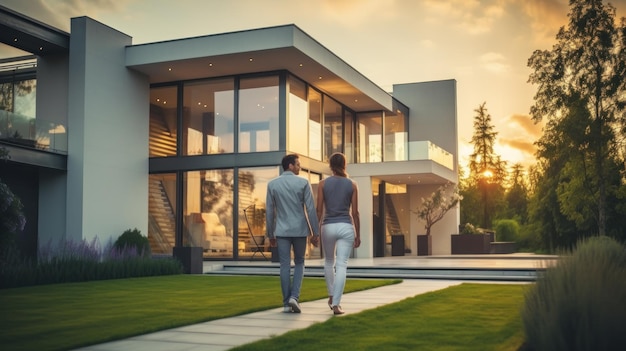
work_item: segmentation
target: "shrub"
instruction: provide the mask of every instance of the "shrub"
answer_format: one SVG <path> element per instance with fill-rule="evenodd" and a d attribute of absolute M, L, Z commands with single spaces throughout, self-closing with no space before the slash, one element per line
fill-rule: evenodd
<path fill-rule="evenodd" d="M 460 234 L 481 234 L 481 233 L 475 226 L 470 223 L 467 223 L 463 225 L 460 225 Z"/>
<path fill-rule="evenodd" d="M 527 293 L 521 313 L 526 339 L 525 350 L 609 350 L 626 345 L 626 334 L 624 330 L 626 315 L 626 248 L 612 238 L 602 236 L 579 241 L 574 252 L 565 252 L 560 261 L 553 267 L 547 267 L 545 273 Z"/>
<path fill-rule="evenodd" d="M 520 228 L 518 222 L 512 219 L 504 219 L 495 221 L 495 230 L 497 237 L 497 241 L 502 241 L 507 242 L 518 241 Z"/>
<path fill-rule="evenodd" d="M 26 223 L 26 219 L 23 213 L 23 206 L 20 200 L 5 183 L 0 180 L 0 249 L 4 252 L 8 247 L 12 247 L 15 242 L 16 235 L 23 230 Z"/>
<path fill-rule="evenodd" d="M 176 274 L 183 274 L 181 262 L 172 257 L 154 259 L 149 256 L 138 255 L 135 248 L 119 250 L 110 243 L 103 248 L 99 246 L 99 242 L 96 237 L 91 243 L 84 240 L 79 242 L 63 241 L 53 246 L 51 242 L 40 249 L 37 260 L 31 259 L 24 259 L 14 252 L 9 255 L 5 255 L 0 265 L 0 288 L 12 288 L 24 286 L 87 281 Z"/>
<path fill-rule="evenodd" d="M 114 248 L 119 252 L 134 251 L 138 255 L 148 257 L 151 255 L 151 251 L 149 241 L 147 237 L 143 236 L 139 230 L 136 228 L 132 230 L 128 229 L 114 242 Z"/>

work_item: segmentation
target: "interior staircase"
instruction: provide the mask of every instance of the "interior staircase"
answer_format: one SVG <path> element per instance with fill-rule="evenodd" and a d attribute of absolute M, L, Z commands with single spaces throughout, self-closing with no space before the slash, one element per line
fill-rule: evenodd
<path fill-rule="evenodd" d="M 148 237 L 153 254 L 171 254 L 175 243 L 175 217 L 173 209 L 161 180 L 157 179 L 151 179 L 149 185 L 149 218 Z"/>

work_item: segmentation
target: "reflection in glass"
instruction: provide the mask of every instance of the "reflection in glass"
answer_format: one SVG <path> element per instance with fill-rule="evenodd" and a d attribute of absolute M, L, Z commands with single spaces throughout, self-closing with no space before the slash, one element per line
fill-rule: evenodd
<path fill-rule="evenodd" d="M 301 155 L 308 155 L 308 135 L 307 131 L 308 109 L 306 93 L 306 87 L 305 83 L 296 78 L 290 76 L 288 81 L 289 85 L 289 95 L 287 124 L 288 128 L 287 135 L 287 149 L 291 152 L 297 153 Z"/>
<path fill-rule="evenodd" d="M 239 257 L 254 256 L 256 258 L 263 257 L 258 255 L 254 255 L 257 250 L 262 250 L 269 253 L 269 241 L 265 241 L 266 228 L 265 223 L 265 219 L 267 187 L 268 182 L 279 175 L 279 167 L 256 167 L 254 168 L 240 168 L 238 172 L 238 205 L 240 210 L 238 216 L 238 224 L 239 228 L 238 237 L 238 243 Z M 244 210 L 248 218 L 244 217 Z"/>
<path fill-rule="evenodd" d="M 278 76 L 271 76 L 267 77 L 261 77 L 241 79 L 240 83 L 239 98 L 239 153 L 254 152 L 273 151 L 278 150 L 279 145 L 279 91 L 278 87 L 279 81 Z"/>
<path fill-rule="evenodd" d="M 354 127 L 355 115 L 352 111 L 344 110 L 344 153 L 346 157 L 346 161 L 349 163 L 354 163 L 354 137 L 355 139 L 354 132 Z"/>
<path fill-rule="evenodd" d="M 186 172 L 184 176 L 183 189 L 183 219 L 184 223 L 183 246 L 198 246 L 203 247 L 204 257 L 212 257 L 231 258 L 233 254 L 233 178 L 234 174 L 233 170 L 204 170 L 198 171 Z"/>
<path fill-rule="evenodd" d="M 322 150 L 321 146 L 322 140 L 321 128 L 322 106 L 322 95 L 317 91 L 309 87 L 309 123 L 308 127 L 309 135 L 309 149 L 308 156 L 316 160 L 321 160 L 321 156 Z"/>
<path fill-rule="evenodd" d="M 382 162 L 382 119 L 381 112 L 372 112 L 368 113 L 361 113 L 357 115 L 357 124 L 358 132 L 357 136 L 358 146 L 358 162 L 363 163 Z"/>
<path fill-rule="evenodd" d="M 384 136 L 385 134 L 385 151 L 384 158 L 385 162 L 392 161 L 404 161 L 408 160 L 408 138 L 406 116 L 399 108 L 394 112 L 385 113 L 385 121 L 384 125 L 385 131 Z"/>
<path fill-rule="evenodd" d="M 152 88 L 150 91 L 150 120 L 149 143 L 149 157 L 175 156 L 177 151 L 176 147 L 177 139 L 177 92 L 178 90 L 176 86 Z"/>
<path fill-rule="evenodd" d="M 149 174 L 149 214 L 148 237 L 153 254 L 172 254 L 172 250 L 175 245 L 176 217 L 176 173 L 170 173 L 166 174 Z"/>
<path fill-rule="evenodd" d="M 188 83 L 184 85 L 183 108 L 183 138 L 185 145 L 183 154 L 190 155 L 229 153 L 234 152 L 234 82 L 233 78 Z"/>
<path fill-rule="evenodd" d="M 342 152 L 343 142 L 342 137 L 343 133 L 342 126 L 342 106 L 335 101 L 325 96 L 324 103 L 324 160 L 326 163 L 331 155 L 336 152 Z"/>

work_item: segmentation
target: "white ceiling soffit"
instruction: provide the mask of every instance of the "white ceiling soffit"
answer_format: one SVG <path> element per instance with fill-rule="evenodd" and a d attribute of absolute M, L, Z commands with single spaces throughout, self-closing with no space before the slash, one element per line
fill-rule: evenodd
<path fill-rule="evenodd" d="M 198 37 L 131 46 L 126 49 L 126 66 L 147 75 L 151 83 L 159 83 L 193 79 L 217 77 L 239 74 L 286 70 L 309 83 L 357 112 L 363 111 L 392 110 L 392 96 L 373 83 L 294 25 L 282 26 Z"/>

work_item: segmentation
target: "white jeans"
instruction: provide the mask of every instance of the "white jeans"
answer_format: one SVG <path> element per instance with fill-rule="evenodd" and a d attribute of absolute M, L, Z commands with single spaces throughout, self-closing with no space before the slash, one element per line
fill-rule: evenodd
<path fill-rule="evenodd" d="M 332 305 L 340 305 L 341 300 L 345 285 L 347 272 L 348 259 L 354 244 L 355 236 L 355 231 L 353 225 L 348 223 L 330 223 L 322 225 L 321 229 L 322 245 L 324 251 L 325 261 L 324 269 L 328 295 L 333 297 L 333 301 Z"/>

